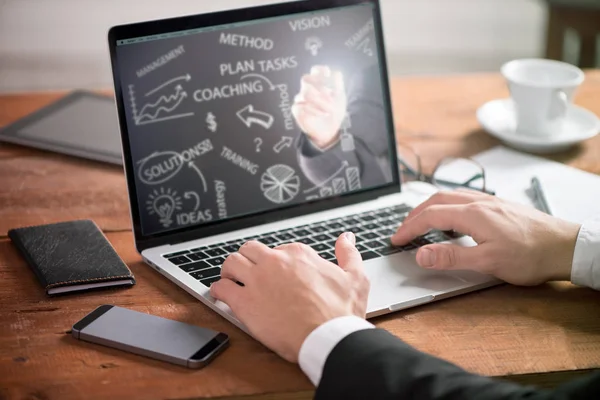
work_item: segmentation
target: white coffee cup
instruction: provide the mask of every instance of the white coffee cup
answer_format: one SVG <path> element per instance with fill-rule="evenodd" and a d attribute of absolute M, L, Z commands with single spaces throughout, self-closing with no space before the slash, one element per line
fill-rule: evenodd
<path fill-rule="evenodd" d="M 561 133 L 568 110 L 572 103 L 576 89 L 584 80 L 584 74 L 582 70 L 570 64 L 558 61 L 542 59 L 519 59 L 507 63 L 502 66 L 501 72 L 508 82 L 510 92 L 515 108 L 517 125 L 516 130 L 519 134 L 542 137 L 550 137 Z"/>

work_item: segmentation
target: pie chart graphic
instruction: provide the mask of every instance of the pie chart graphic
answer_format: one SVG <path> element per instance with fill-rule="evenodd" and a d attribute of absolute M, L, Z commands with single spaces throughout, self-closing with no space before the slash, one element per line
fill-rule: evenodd
<path fill-rule="evenodd" d="M 278 204 L 284 204 L 294 199 L 300 191 L 300 179 L 292 168 L 286 165 L 278 164 L 267 169 L 265 173 L 261 176 L 261 183 L 260 187 L 265 197 L 272 202 Z"/>

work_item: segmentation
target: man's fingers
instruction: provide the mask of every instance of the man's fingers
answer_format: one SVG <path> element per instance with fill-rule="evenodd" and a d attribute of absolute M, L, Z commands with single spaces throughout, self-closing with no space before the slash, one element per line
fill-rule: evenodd
<path fill-rule="evenodd" d="M 441 191 L 431 196 L 429 199 L 422 203 L 409 213 L 405 220 L 405 223 L 409 221 L 428 207 L 435 205 L 448 205 L 467 204 L 477 200 L 481 197 L 474 195 L 473 191 L 460 191 Z"/>
<path fill-rule="evenodd" d="M 273 250 L 264 244 L 257 241 L 249 241 L 242 245 L 238 250 L 238 252 L 253 263 L 258 264 L 262 258 L 268 255 Z"/>
<path fill-rule="evenodd" d="M 355 248 L 355 238 L 354 234 L 350 232 L 345 232 L 336 240 L 335 252 L 338 263 L 341 268 L 349 272 L 356 272 L 361 271 L 363 262 L 359 251 Z"/>
<path fill-rule="evenodd" d="M 340 71 L 335 71 L 333 74 L 333 82 L 334 94 L 337 96 L 344 95 L 345 93 L 345 87 L 343 75 Z"/>
<path fill-rule="evenodd" d="M 320 90 L 316 85 L 310 83 L 303 79 L 302 81 L 300 93 L 302 97 L 302 100 L 319 109 L 324 112 L 329 113 L 334 105 L 334 101 L 332 96 L 324 90 Z"/>
<path fill-rule="evenodd" d="M 392 236 L 391 240 L 394 245 L 403 245 L 409 242 L 413 239 L 424 234 L 433 229 L 445 231 L 446 230 L 454 230 L 471 236 L 472 226 L 476 221 L 470 221 L 465 212 L 465 205 L 433 205 L 428 207 L 408 221 L 405 221 L 398 229 L 396 233 Z"/>
<path fill-rule="evenodd" d="M 231 253 L 222 265 L 221 272 L 221 277 L 230 279 L 234 281 L 239 282 L 246 284 L 248 283 L 252 272 L 253 263 L 240 253 Z"/>
<path fill-rule="evenodd" d="M 223 302 L 229 306 L 233 310 L 239 309 L 239 305 L 245 303 L 242 299 L 244 295 L 244 288 L 233 281 L 227 278 L 223 278 L 218 281 L 212 284 L 210 288 L 210 293 L 212 297 Z"/>
<path fill-rule="evenodd" d="M 481 262 L 486 259 L 482 253 L 481 246 L 469 247 L 465 247 L 447 244 L 433 244 L 422 247 L 418 250 L 416 258 L 418 264 L 424 268 L 440 270 L 451 270 L 462 269 L 479 270 L 481 267 Z"/>

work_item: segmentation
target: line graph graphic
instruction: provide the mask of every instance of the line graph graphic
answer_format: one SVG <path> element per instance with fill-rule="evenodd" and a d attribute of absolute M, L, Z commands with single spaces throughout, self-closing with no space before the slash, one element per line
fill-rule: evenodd
<path fill-rule="evenodd" d="M 193 116 L 194 112 L 182 113 L 176 113 L 176 111 L 184 102 L 188 95 L 181 84 L 177 84 L 174 88 L 170 88 L 175 92 L 163 94 L 149 102 L 143 104 L 138 108 L 136 97 L 135 88 L 133 84 L 128 85 L 129 97 L 134 121 L 137 126 L 142 125 L 155 123 L 175 119 L 186 117 Z M 172 85 L 179 80 L 186 79 L 186 76 L 171 79 L 157 88 L 149 92 L 146 95 L 155 93 L 160 90 L 165 89 L 168 85 Z"/>
<path fill-rule="evenodd" d="M 145 94 L 146 98 L 147 97 L 155 93 L 165 87 L 171 84 L 180 80 L 184 80 L 189 81 L 192 77 L 188 74 L 187 74 L 169 80 L 150 91 Z"/>

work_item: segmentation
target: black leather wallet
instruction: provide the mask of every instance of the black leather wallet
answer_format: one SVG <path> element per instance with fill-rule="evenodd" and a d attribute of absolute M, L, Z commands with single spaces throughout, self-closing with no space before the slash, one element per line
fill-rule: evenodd
<path fill-rule="evenodd" d="M 34 272 L 48 295 L 53 295 L 71 292 L 82 291 L 113 286 L 131 286 L 135 284 L 135 279 L 128 267 L 121 259 L 97 225 L 92 220 L 80 220 L 52 224 L 11 229 L 7 234 L 25 258 L 28 264 Z"/>

